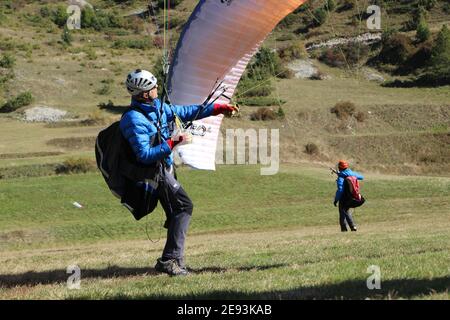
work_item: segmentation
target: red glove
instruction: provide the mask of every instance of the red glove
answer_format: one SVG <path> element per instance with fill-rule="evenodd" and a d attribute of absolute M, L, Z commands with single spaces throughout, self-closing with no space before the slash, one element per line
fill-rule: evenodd
<path fill-rule="evenodd" d="M 166 140 L 166 141 L 172 151 L 179 143 L 183 142 L 184 138 L 183 136 L 180 136 L 178 141 L 175 141 L 171 139 Z"/>
<path fill-rule="evenodd" d="M 214 108 L 212 114 L 212 115 L 217 116 L 215 115 L 223 114 L 229 116 L 230 116 L 234 113 L 232 112 L 238 111 L 238 108 L 234 106 L 227 104 L 214 104 Z"/>

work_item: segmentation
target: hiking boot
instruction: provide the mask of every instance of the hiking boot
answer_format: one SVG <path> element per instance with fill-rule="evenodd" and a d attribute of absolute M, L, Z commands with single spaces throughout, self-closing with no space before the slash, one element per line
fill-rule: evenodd
<path fill-rule="evenodd" d="M 357 230 L 356 226 L 355 226 L 351 228 L 351 231 L 356 232 Z"/>
<path fill-rule="evenodd" d="M 162 261 L 159 257 L 155 266 L 155 270 L 159 272 L 168 274 L 172 276 L 184 276 L 188 275 L 188 272 L 186 268 L 179 265 L 176 259 L 171 259 L 166 261 Z"/>
<path fill-rule="evenodd" d="M 346 232 L 349 231 L 345 228 L 341 228 L 341 232 Z"/>

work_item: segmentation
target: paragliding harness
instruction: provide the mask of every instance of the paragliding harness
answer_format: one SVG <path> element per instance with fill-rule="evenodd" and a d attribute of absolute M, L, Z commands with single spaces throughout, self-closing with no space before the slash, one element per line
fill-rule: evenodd
<path fill-rule="evenodd" d="M 361 195 L 360 191 L 360 187 L 358 179 L 354 176 L 349 176 L 344 178 L 344 192 L 342 197 L 344 204 L 343 202 L 344 207 L 349 208 L 356 208 L 362 206 L 365 202 L 365 198 Z M 339 173 L 336 169 L 330 168 L 332 172 L 338 175 Z"/>
<path fill-rule="evenodd" d="M 156 208 L 158 200 L 157 195 L 157 190 L 161 168 L 160 160 L 153 165 L 145 165 L 138 162 L 134 153 L 130 145 L 123 135 L 120 129 L 120 121 L 117 121 L 99 133 L 96 140 L 95 150 L 97 166 L 110 190 L 133 215 L 136 220 L 139 220 L 152 212 Z M 123 113 L 122 117 L 128 112 L 132 110 L 142 113 L 150 122 L 154 122 L 143 110 L 137 107 L 131 107 Z M 157 137 L 160 143 L 161 137 L 160 126 L 156 126 L 158 130 Z"/>

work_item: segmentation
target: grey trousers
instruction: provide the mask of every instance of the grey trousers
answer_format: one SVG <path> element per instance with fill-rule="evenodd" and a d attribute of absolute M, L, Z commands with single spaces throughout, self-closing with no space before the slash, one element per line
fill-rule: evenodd
<path fill-rule="evenodd" d="M 159 200 L 166 214 L 166 222 L 164 226 L 167 228 L 167 238 L 164 250 L 163 249 L 162 259 L 176 259 L 182 267 L 184 264 L 184 251 L 186 235 L 188 230 L 193 210 L 193 204 L 189 197 L 175 177 L 173 169 L 165 169 L 161 180 L 158 189 Z"/>
<path fill-rule="evenodd" d="M 341 228 L 342 231 L 347 230 L 346 222 L 351 229 L 353 229 L 355 227 L 355 223 L 352 216 L 351 212 L 349 210 L 351 209 L 345 207 L 342 201 L 339 201 L 339 220 Z"/>

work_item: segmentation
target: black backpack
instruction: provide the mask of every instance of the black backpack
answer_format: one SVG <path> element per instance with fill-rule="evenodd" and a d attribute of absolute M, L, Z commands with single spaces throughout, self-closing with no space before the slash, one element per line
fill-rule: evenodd
<path fill-rule="evenodd" d="M 160 162 L 150 165 L 141 164 L 137 161 L 136 156 L 128 142 L 123 136 L 120 129 L 120 121 L 117 121 L 99 133 L 96 140 L 95 151 L 97 166 L 110 190 L 133 215 L 138 220 L 150 213 L 155 209 L 158 201 L 156 194 L 155 185 L 151 185 L 145 182 L 151 180 L 155 180 L 160 172 Z M 148 120 L 152 121 L 145 112 L 138 108 L 134 108 L 130 107 L 122 116 L 127 112 L 133 110 L 137 111 L 145 115 Z"/>

